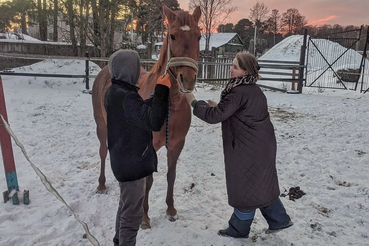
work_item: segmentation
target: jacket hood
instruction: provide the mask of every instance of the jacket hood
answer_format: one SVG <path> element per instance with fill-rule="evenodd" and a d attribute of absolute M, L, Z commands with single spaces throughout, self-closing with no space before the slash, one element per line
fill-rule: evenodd
<path fill-rule="evenodd" d="M 128 83 L 132 85 L 136 85 L 138 81 L 140 74 L 140 60 L 139 56 L 137 52 L 133 50 L 118 50 L 109 57 L 108 66 L 109 70 L 112 80 L 122 81 Z"/>

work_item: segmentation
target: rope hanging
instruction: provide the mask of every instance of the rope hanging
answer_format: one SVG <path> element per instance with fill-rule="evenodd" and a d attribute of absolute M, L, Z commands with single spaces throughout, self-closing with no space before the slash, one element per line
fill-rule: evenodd
<path fill-rule="evenodd" d="M 170 108 L 170 98 L 168 98 L 168 112 L 166 122 L 166 144 L 165 146 L 168 150 L 169 138 L 169 124 Z"/>
<path fill-rule="evenodd" d="M 7 131 L 11 137 L 12 137 L 16 144 L 21 150 L 26 159 L 31 165 L 31 166 L 35 172 L 39 177 L 42 183 L 48 191 L 52 194 L 60 201 L 64 204 L 73 215 L 76 220 L 80 223 L 85 231 L 87 239 L 88 239 L 93 246 L 100 246 L 100 243 L 98 241 L 90 232 L 87 224 L 78 217 L 73 210 L 67 203 L 59 193 L 53 186 L 42 171 L 31 161 L 22 143 L 20 142 L 11 129 L 9 125 L 5 120 L 3 116 L 3 115 L 0 114 L 0 118 L 4 125 Z"/>

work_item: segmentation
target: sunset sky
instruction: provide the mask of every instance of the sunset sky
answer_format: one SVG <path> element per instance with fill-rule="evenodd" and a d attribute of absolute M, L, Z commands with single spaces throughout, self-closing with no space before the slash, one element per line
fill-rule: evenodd
<path fill-rule="evenodd" d="M 250 0 L 231 0 L 231 5 L 238 8 L 236 12 L 232 14 L 227 23 L 231 23 L 236 24 L 240 19 L 249 17 L 250 10 L 257 2 L 265 4 L 270 10 L 275 9 L 279 10 L 280 13 L 284 13 L 290 8 L 294 8 L 298 9 L 301 15 L 305 16 L 309 24 L 314 25 L 333 24 L 339 24 L 344 26 L 351 25 L 359 26 L 363 24 L 365 25 L 369 25 L 369 0 L 307 0 L 303 1 L 289 0 L 266 0 L 262 1 Z M 188 10 L 189 0 L 178 0 L 182 9 Z"/>

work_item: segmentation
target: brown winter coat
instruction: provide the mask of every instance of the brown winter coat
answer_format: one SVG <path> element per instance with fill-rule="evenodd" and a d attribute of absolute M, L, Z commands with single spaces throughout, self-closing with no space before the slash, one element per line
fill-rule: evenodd
<path fill-rule="evenodd" d="M 242 210 L 254 209 L 264 207 L 269 205 L 277 199 L 280 193 L 276 168 L 276 142 L 274 128 L 270 120 L 266 97 L 257 85 L 246 84 L 235 87 L 227 94 L 223 97 L 216 107 L 209 107 L 207 103 L 203 101 L 198 101 L 195 106 L 193 111 L 194 115 L 211 124 L 222 122 L 222 133 L 228 201 L 230 206 Z"/>

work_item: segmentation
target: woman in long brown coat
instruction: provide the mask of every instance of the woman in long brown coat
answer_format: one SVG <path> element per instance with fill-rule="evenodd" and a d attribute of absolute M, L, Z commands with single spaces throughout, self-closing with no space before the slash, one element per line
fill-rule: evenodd
<path fill-rule="evenodd" d="M 270 228 L 265 233 L 273 233 L 294 225 L 279 198 L 280 193 L 276 167 L 276 140 L 273 125 L 270 120 L 266 97 L 256 83 L 259 77 L 258 72 L 259 68 L 256 58 L 252 54 L 240 52 L 236 56 L 230 69 L 231 78 L 222 93 L 219 104 L 213 102 L 197 101 L 192 93 L 186 95 L 188 102 L 194 107 L 193 114 L 211 125 L 222 122 L 222 133 L 228 202 L 234 209 L 227 229 L 219 230 L 218 234 L 222 236 L 241 237 L 248 237 L 256 209 L 260 209 Z"/>

